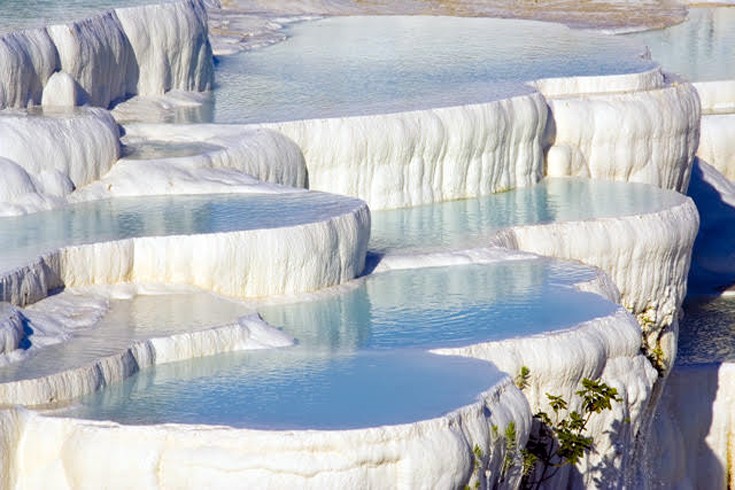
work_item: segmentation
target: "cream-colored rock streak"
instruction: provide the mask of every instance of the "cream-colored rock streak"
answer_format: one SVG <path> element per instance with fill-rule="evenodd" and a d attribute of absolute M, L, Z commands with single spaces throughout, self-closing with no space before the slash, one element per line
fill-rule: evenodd
<path fill-rule="evenodd" d="M 484 451 L 483 465 L 489 472 L 490 485 L 497 480 L 502 461 L 504 440 L 493 437 L 490 427 L 495 424 L 502 431 L 511 421 L 515 423 L 519 439 L 525 440 L 529 430 L 530 412 L 525 398 L 509 379 L 505 379 L 479 397 L 479 401 L 438 418 L 409 424 L 342 431 L 266 431 L 171 424 L 141 427 L 43 416 L 29 412 L 6 410 L 0 412 L 0 425 L 3 429 L 0 475 L 5 488 L 45 488 L 51 480 L 59 489 L 102 486 L 110 488 L 252 487 L 291 488 L 319 488 L 361 485 L 369 487 L 419 488 L 430 487 L 457 488 L 469 483 L 475 474 L 473 448 L 476 443 Z"/>
<path fill-rule="evenodd" d="M 374 209 L 397 208 L 455 199 L 470 198 L 533 184 L 542 178 L 542 135 L 547 113 L 543 98 L 537 93 L 481 104 L 390 114 L 288 122 L 265 125 L 290 137 L 302 150 L 308 171 L 310 188 L 362 198 Z"/>
<path fill-rule="evenodd" d="M 664 87 L 642 91 L 615 93 L 550 97 L 548 101 L 553 121 L 548 130 L 547 175 L 556 177 L 572 176 L 645 183 L 668 189 L 685 192 L 688 186 L 692 163 L 699 139 L 700 102 L 696 91 L 691 84 L 674 82 Z"/>

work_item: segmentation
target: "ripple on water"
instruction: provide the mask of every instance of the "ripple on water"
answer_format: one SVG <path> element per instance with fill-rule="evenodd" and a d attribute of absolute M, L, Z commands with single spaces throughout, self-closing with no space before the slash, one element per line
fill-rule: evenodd
<path fill-rule="evenodd" d="M 287 31 L 291 39 L 273 46 L 219 59 L 216 69 L 215 118 L 216 122 L 260 122 L 385 113 L 485 102 L 529 92 L 522 82 L 548 77 L 633 73 L 653 68 L 654 64 L 639 57 L 644 47 L 628 40 L 587 31 L 573 30 L 561 25 L 522 20 L 425 16 L 397 16 L 359 17 L 330 18 L 291 25 Z"/>

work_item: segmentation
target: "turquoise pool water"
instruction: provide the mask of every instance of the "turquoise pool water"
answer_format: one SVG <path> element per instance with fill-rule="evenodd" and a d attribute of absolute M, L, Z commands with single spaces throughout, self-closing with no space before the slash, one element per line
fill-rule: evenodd
<path fill-rule="evenodd" d="M 679 344 L 676 363 L 681 364 L 696 364 L 718 362 L 735 362 L 735 297 L 729 296 L 724 296 L 714 299 L 693 299 L 684 304 L 685 316 L 680 323 Z"/>
<path fill-rule="evenodd" d="M 64 23 L 88 17 L 109 9 L 158 3 L 166 3 L 167 0 L 66 0 L 62 1 L 54 0 L 35 0 L 31 1 L 19 0 L 0 0 L 0 33 L 24 29 L 42 27 L 48 25 Z"/>
<path fill-rule="evenodd" d="M 648 185 L 578 179 L 546 179 L 537 185 L 475 199 L 460 200 L 415 207 L 372 212 L 371 250 L 381 253 L 398 250 L 407 251 L 454 249 L 485 245 L 494 232 L 510 226 L 581 220 L 649 213 L 668 208 L 683 202 L 685 197 L 673 191 L 662 190 Z"/>
<path fill-rule="evenodd" d="M 577 30 L 554 24 L 506 19 L 405 16 L 331 17 L 292 25 L 286 30 L 291 39 L 272 46 L 218 59 L 216 67 L 215 122 L 263 122 L 396 112 L 490 101 L 530 91 L 522 82 L 547 77 L 637 72 L 651 68 L 654 64 L 641 58 L 643 46 L 625 39 Z"/>
<path fill-rule="evenodd" d="M 432 355 L 421 350 L 433 347 L 462 345 L 566 329 L 573 324 L 614 312 L 618 307 L 592 294 L 575 291 L 571 284 L 592 278 L 593 272 L 585 267 L 538 260 L 505 263 L 395 271 L 371 275 L 359 281 L 354 288 L 341 288 L 316 300 L 257 307 L 266 320 L 295 336 L 299 343 L 295 348 L 231 354 L 155 367 L 140 373 L 117 386 L 83 398 L 78 406 L 63 414 L 137 424 L 149 424 L 169 422 L 219 424 L 241 427 L 279 429 L 343 429 L 402 423 L 436 417 L 474 401 L 480 392 L 492 386 L 501 376 L 489 364 L 478 361 Z"/>
<path fill-rule="evenodd" d="M 221 195 L 119 198 L 72 205 L 61 209 L 22 216 L 0 218 L 0 273 L 23 265 L 43 253 L 65 246 L 146 236 L 162 236 L 212 233 L 293 226 L 328 219 L 333 216 L 347 213 L 361 206 L 362 202 L 355 199 L 316 192 L 292 192 L 281 194 L 225 194 Z"/>
<path fill-rule="evenodd" d="M 631 34 L 623 36 L 633 41 L 648 45 L 654 60 L 658 61 L 664 69 L 679 74 L 692 81 L 704 81 L 730 79 L 735 78 L 735 6 L 722 7 L 689 7 L 688 17 L 683 23 L 665 29 Z"/>
<path fill-rule="evenodd" d="M 22 360 L 0 368 L 0 383 L 42 377 L 55 373 L 88 365 L 101 358 L 122 352 L 133 343 L 151 338 L 195 331 L 233 323 L 242 316 L 253 312 L 241 303 L 228 300 L 206 292 L 183 293 L 175 294 L 140 295 L 126 300 L 113 298 L 109 302 L 109 311 L 92 327 L 68 331 L 70 338 L 63 342 L 32 351 Z M 27 313 L 28 321 L 27 328 L 31 333 L 37 328 L 33 308 Z M 61 293 L 67 296 L 76 296 L 82 308 L 85 301 L 84 294 Z M 32 333 L 28 338 L 28 347 L 34 343 L 37 336 Z"/>

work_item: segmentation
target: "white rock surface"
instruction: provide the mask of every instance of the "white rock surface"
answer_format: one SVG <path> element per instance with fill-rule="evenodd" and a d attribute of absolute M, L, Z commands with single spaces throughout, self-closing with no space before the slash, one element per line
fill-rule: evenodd
<path fill-rule="evenodd" d="M 183 1 L 138 7 L 124 8 L 114 10 L 133 51 L 137 68 L 137 80 L 129 75 L 127 82 L 127 93 L 133 93 L 145 96 L 162 94 L 173 89 L 200 92 L 212 89 L 214 74 L 212 51 L 209 41 L 206 8 L 200 0 L 183 0 Z"/>
<path fill-rule="evenodd" d="M 73 77 L 67 73 L 62 71 L 56 71 L 48 80 L 43 90 L 41 105 L 45 107 L 74 107 L 83 105 L 85 101 L 85 97 L 81 88 Z"/>
<path fill-rule="evenodd" d="M 735 112 L 735 80 L 722 80 L 720 81 L 697 82 L 693 84 L 699 95 L 703 114 L 709 114 L 723 112 Z"/>
<path fill-rule="evenodd" d="M 19 311 L 15 308 L 7 303 L 0 303 L 0 357 L 19 348 L 21 341 L 24 337 L 23 318 Z"/>
<path fill-rule="evenodd" d="M 700 106 L 697 93 L 690 83 L 675 83 L 647 91 L 554 97 L 548 99 L 553 124 L 549 126 L 548 136 L 550 145 L 547 155 L 547 175 L 555 177 L 572 176 L 645 183 L 685 193 L 689 182 L 690 170 L 699 139 Z"/>
<path fill-rule="evenodd" d="M 304 488 L 319 489 L 356 486 L 406 488 L 457 488 L 473 482 L 474 465 L 473 448 L 476 443 L 484 453 L 483 466 L 491 487 L 497 479 L 503 458 L 504 439 L 493 437 L 490 427 L 496 424 L 501 434 L 511 421 L 515 423 L 519 439 L 524 442 L 529 430 L 530 413 L 527 401 L 507 377 L 479 397 L 479 401 L 438 418 L 410 424 L 344 431 L 265 431 L 171 424 L 140 427 L 110 423 L 48 417 L 16 409 L 0 411 L 1 444 L 0 455 L 0 484 L 5 488 L 45 489 L 51 481 L 59 489 L 104 487 L 111 488 L 233 488 L 237 487 Z"/>
<path fill-rule="evenodd" d="M 519 373 L 522 366 L 529 367 L 531 375 L 528 387 L 524 391 L 534 413 L 541 411 L 551 412 L 545 393 L 563 396 L 570 404 L 570 409 L 579 410 L 579 397 L 575 395 L 583 378 L 600 379 L 617 389 L 623 401 L 614 404 L 611 411 L 599 414 L 591 419 L 589 433 L 594 436 L 595 449 L 574 470 L 562 472 L 552 480 L 554 488 L 593 488 L 638 487 L 638 463 L 633 456 L 638 434 L 647 428 L 649 406 L 658 374 L 642 353 L 640 330 L 635 318 L 620 308 L 615 314 L 589 321 L 565 331 L 448 349 L 439 349 L 434 352 L 451 355 L 461 355 L 487 360 L 512 375 Z"/>
<path fill-rule="evenodd" d="M 700 143 L 697 152 L 697 157 L 713 167 L 731 181 L 735 181 L 735 112 L 727 114 L 719 114 L 703 115 L 701 119 L 701 130 Z"/>
<path fill-rule="evenodd" d="M 454 199 L 476 197 L 536 183 L 542 176 L 542 135 L 547 112 L 543 98 L 537 93 L 482 104 L 382 115 L 299 121 L 270 124 L 265 126 L 281 132 L 296 142 L 303 152 L 309 176 L 309 188 L 362 198 L 374 209 L 398 208 Z"/>
<path fill-rule="evenodd" d="M 37 211 L 57 204 L 77 188 L 99 179 L 118 159 L 120 150 L 119 131 L 116 123 L 106 111 L 92 108 L 58 112 L 46 112 L 44 116 L 15 112 L 0 113 L 0 166 L 3 170 L 3 184 L 0 193 L 0 215 Z"/>
<path fill-rule="evenodd" d="M 664 351 L 667 363 L 673 361 L 676 348 L 676 337 L 669 327 L 677 321 L 681 304 L 686 293 L 686 281 L 691 259 L 691 251 L 699 225 L 698 213 L 692 201 L 682 195 L 681 204 L 674 208 L 644 215 L 532 226 L 514 227 L 499 234 L 496 240 L 497 244 L 542 255 L 575 260 L 598 267 L 607 273 L 620 290 L 622 303 L 642 320 L 647 343 L 650 347 L 660 346 Z"/>
<path fill-rule="evenodd" d="M 550 78 L 537 80 L 528 83 L 539 91 L 547 98 L 553 98 L 567 95 L 571 96 L 583 94 L 599 94 L 604 93 L 648 91 L 660 88 L 665 85 L 664 75 L 659 67 L 645 72 L 637 73 L 614 75 Z"/>
<path fill-rule="evenodd" d="M 95 391 L 128 377 L 147 367 L 221 353 L 244 350 L 283 347 L 294 344 L 292 338 L 264 322 L 257 314 L 239 319 L 236 323 L 192 332 L 188 332 L 136 342 L 120 353 L 103 357 L 85 366 L 55 373 L 44 377 L 0 383 L 0 405 L 40 406 L 67 401 Z"/>
<path fill-rule="evenodd" d="M 128 79 L 138 76 L 135 62 L 129 40 L 126 36 L 115 13 L 111 11 L 96 16 L 66 24 L 54 25 L 46 28 L 59 54 L 61 70 L 67 73 L 76 81 L 83 91 L 83 102 L 100 107 L 108 107 L 113 100 L 124 97 L 127 93 Z"/>
<path fill-rule="evenodd" d="M 0 274 L 0 300 L 24 306 L 46 297 L 49 290 L 55 288 L 127 282 L 184 284 L 235 297 L 253 297 L 310 291 L 351 280 L 363 271 L 371 220 L 366 206 L 357 202 L 350 212 L 337 216 L 326 216 L 321 220 L 296 226 L 225 233 L 160 237 L 155 236 L 67 247 L 48 254 L 31 263 Z"/>
<path fill-rule="evenodd" d="M 73 99 L 77 103 L 84 103 L 107 108 L 112 103 L 132 95 L 157 95 L 173 89 L 201 91 L 210 90 L 213 82 L 213 64 L 208 36 L 206 10 L 199 0 L 182 0 L 177 2 L 159 5 L 119 9 L 78 21 L 25 32 L 7 34 L 0 37 L 0 108 L 11 107 L 20 108 L 40 104 L 43 98 L 49 104 L 60 104 L 72 102 L 69 91 L 72 86 L 79 91 Z M 74 82 L 56 80 L 47 88 L 47 83 L 54 73 L 64 71 Z"/>
<path fill-rule="evenodd" d="M 714 364 L 677 366 L 669 377 L 655 422 L 651 447 L 654 451 L 653 478 L 663 488 L 731 488 L 735 483 L 735 477 L 730 470 L 735 464 L 735 456 L 732 451 L 735 438 L 735 365 L 731 363 Z"/>
<path fill-rule="evenodd" d="M 70 200 L 75 201 L 95 199 L 106 197 L 165 194 L 195 194 L 221 192 L 290 192 L 287 188 L 265 184 L 277 184 L 293 188 L 305 188 L 307 184 L 307 171 L 302 153 L 295 143 L 278 132 L 266 129 L 257 129 L 228 125 L 146 125 L 127 125 L 125 140 L 127 144 L 143 143 L 152 141 L 162 146 L 183 143 L 190 145 L 202 144 L 202 150 L 195 155 L 190 156 L 143 159 L 122 158 L 109 173 L 97 182 L 75 193 Z"/>
<path fill-rule="evenodd" d="M 0 36 L 0 109 L 7 107 L 23 108 L 32 105 L 38 105 L 41 101 L 43 89 L 49 79 L 59 66 L 59 57 L 53 42 L 44 28 L 19 32 L 15 32 Z"/>

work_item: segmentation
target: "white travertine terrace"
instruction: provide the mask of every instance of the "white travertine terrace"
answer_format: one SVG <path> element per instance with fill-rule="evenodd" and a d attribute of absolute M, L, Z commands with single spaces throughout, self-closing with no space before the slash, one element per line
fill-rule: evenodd
<path fill-rule="evenodd" d="M 735 476 L 731 470 L 735 462 L 732 448 L 735 441 L 735 420 L 733 408 L 735 404 L 735 364 L 730 362 L 694 365 L 677 366 L 670 375 L 656 416 L 652 444 L 655 460 L 653 478 L 664 487 L 675 488 L 729 488 L 735 485 Z"/>
<path fill-rule="evenodd" d="M 248 188 L 256 192 L 289 192 L 289 188 L 307 188 L 307 170 L 300 148 L 292 141 L 280 133 L 271 130 L 246 128 L 234 125 L 182 125 L 132 124 L 125 127 L 127 144 L 146 141 L 200 143 L 211 145 L 214 149 L 204 150 L 200 154 L 184 157 L 165 157 L 146 159 L 121 158 L 107 175 L 71 196 L 72 201 L 78 201 L 116 196 L 210 193 L 221 192 L 225 190 L 240 192 Z M 263 185 L 264 182 L 283 185 L 288 188 Z"/>
<path fill-rule="evenodd" d="M 648 215 L 512 228 L 497 235 L 495 245 L 586 262 L 606 272 L 620 291 L 621 301 L 643 322 L 644 337 L 633 316 L 623 311 L 553 334 L 489 343 L 450 351 L 492 361 L 512 376 L 524 365 L 531 368 L 532 378 L 527 400 L 505 374 L 473 404 L 439 418 L 410 424 L 345 431 L 261 431 L 201 426 L 165 425 L 141 427 L 49 417 L 19 409 L 0 411 L 0 487 L 45 489 L 51 481 L 61 489 L 115 483 L 140 488 L 196 486 L 259 486 L 324 488 L 340 486 L 457 487 L 474 481 L 473 446 L 484 449 L 483 467 L 494 484 L 503 462 L 504 440 L 493 437 L 490 427 L 515 422 L 521 446 L 528 436 L 532 411 L 546 408 L 543 392 L 559 393 L 570 399 L 582 377 L 599 377 L 618 388 L 625 401 L 592 424 L 598 452 L 559 478 L 572 487 L 652 484 L 641 465 L 639 445 L 645 442 L 660 383 L 674 357 L 678 316 L 698 220 L 693 202 L 684 198 L 679 206 Z M 667 80 L 656 70 L 634 75 L 535 81 L 537 92 L 488 103 L 402 113 L 276 123 L 258 126 L 130 126 L 128 137 L 163 141 L 194 140 L 223 147 L 192 157 L 120 162 L 117 128 L 106 113 L 91 108 L 89 120 L 103 128 L 58 130 L 64 119 L 0 116 L 0 175 L 13 185 L 0 187 L 0 198 L 14 215 L 51 207 L 64 201 L 126 195 L 246 190 L 250 185 L 269 192 L 282 192 L 253 180 L 359 196 L 376 210 L 473 197 L 537 183 L 547 173 L 640 182 L 685 192 L 699 138 L 700 98 L 705 112 L 724 108 L 715 91 Z M 41 300 L 55 287 L 135 281 L 187 284 L 233 296 L 262 296 L 314 290 L 351 280 L 363 270 L 369 233 L 369 210 L 362 204 L 348 213 L 293 227 L 186 236 L 151 236 L 60 247 L 0 274 L 0 298 L 21 306 Z M 202 91 L 212 87 L 213 68 L 203 3 L 187 0 L 166 5 L 116 10 L 81 22 L 0 36 L 0 107 L 94 104 L 105 107 L 133 94 L 158 96 L 172 89 Z M 1 387 L 4 401 L 36 404 L 73 397 L 133 372 L 136 367 L 226 350 L 243 339 L 243 328 L 233 327 L 141 343 L 82 372 L 61 373 L 28 389 L 23 383 Z M 6 352 L 18 348 L 24 324 L 15 307 L 0 304 L 0 343 Z M 428 262 L 489 260 L 494 253 L 486 249 L 429 258 Z M 618 300 L 616 289 L 605 278 L 581 286 Z M 66 143 L 69 150 L 50 174 L 45 164 Z M 663 351 L 662 366 L 653 366 L 641 348 Z M 394 258 L 380 267 L 403 267 L 411 260 Z M 21 127 L 26 139 L 7 136 Z M 615 438 L 609 429 L 626 420 Z M 106 455 L 104 466 L 91 456 Z"/>
<path fill-rule="evenodd" d="M 583 83 L 573 82 L 572 87 L 582 86 L 583 93 L 576 94 L 560 89 L 561 83 L 557 82 L 551 88 L 553 96 L 548 97 L 551 122 L 548 133 L 549 147 L 547 151 L 547 176 L 573 176 L 646 183 L 683 192 L 687 189 L 692 161 L 699 141 L 700 104 L 697 93 L 691 84 L 678 82 L 665 83 L 650 72 L 642 74 L 641 84 L 646 90 L 605 93 L 596 86 L 594 78 Z M 599 84 L 604 85 L 605 77 L 596 77 Z M 660 86 L 649 86 L 652 80 L 661 82 Z M 628 76 L 626 83 L 636 79 Z"/>
<path fill-rule="evenodd" d="M 297 143 L 303 152 L 309 174 L 309 188 L 358 197 L 368 202 L 372 209 L 387 209 L 474 197 L 534 184 L 542 178 L 542 135 L 546 122 L 546 107 L 542 97 L 536 93 L 481 104 L 390 114 L 287 122 L 264 125 L 283 133 Z"/>
<path fill-rule="evenodd" d="M 23 325 L 23 320 L 18 310 L 9 304 L 0 302 L 0 356 L 18 349 L 21 341 L 24 336 Z"/>
<path fill-rule="evenodd" d="M 177 2 L 151 6 L 119 9 L 75 22 L 0 36 L 0 108 L 11 107 L 21 108 L 40 104 L 44 99 L 49 104 L 87 103 L 106 108 L 112 103 L 132 95 L 157 95 L 173 89 L 203 91 L 211 88 L 214 73 L 211 48 L 208 39 L 205 8 L 199 0 L 184 0 Z M 55 73 L 65 73 L 63 81 L 48 83 Z M 44 93 L 47 89 L 51 91 L 61 90 L 62 94 Z M 70 89 L 76 96 L 68 98 Z"/>
<path fill-rule="evenodd" d="M 664 350 L 667 364 L 675 358 L 676 338 L 670 327 L 676 324 L 680 307 L 686 293 L 686 280 L 691 258 L 691 250 L 700 223 L 695 204 L 684 196 L 678 206 L 655 213 L 626 217 L 601 219 L 592 221 L 554 223 L 545 225 L 514 227 L 500 233 L 494 240 L 496 244 L 543 255 L 580 261 L 598 267 L 607 273 L 620 290 L 622 303 L 647 324 L 642 326 L 647 344 L 652 347 L 659 346 Z"/>
<path fill-rule="evenodd" d="M 186 284 L 234 297 L 248 297 L 286 294 L 313 290 L 338 284 L 353 278 L 362 272 L 369 236 L 370 217 L 367 207 L 357 201 L 350 212 L 295 226 L 288 227 L 178 236 L 150 236 L 62 247 L 28 263 L 18 264 L 15 268 L 0 272 L 0 299 L 18 305 L 30 304 L 47 296 L 49 290 L 63 286 L 67 287 L 128 282 Z"/>
<path fill-rule="evenodd" d="M 151 366 L 233 351 L 291 346 L 294 339 L 270 326 L 257 315 L 239 318 L 232 324 L 134 342 L 121 352 L 100 358 L 92 363 L 37 378 L 0 383 L 0 406 L 22 405 L 27 406 L 47 405 L 71 400 L 113 384 Z"/>
<path fill-rule="evenodd" d="M 344 431 L 264 431 L 188 425 L 125 426 L 112 423 L 47 417 L 20 410 L 5 410 L 0 416 L 0 429 L 3 434 L 0 456 L 0 482 L 4 487 L 45 488 L 51 480 L 61 488 L 105 482 L 140 488 L 223 487 L 259 487 L 266 482 L 276 488 L 323 488 L 363 484 L 370 487 L 394 486 L 409 488 L 440 486 L 450 488 L 462 486 L 474 469 L 473 444 L 496 449 L 484 457 L 488 470 L 497 475 L 503 459 L 499 444 L 493 446 L 490 425 L 496 425 L 501 432 L 512 420 L 516 425 L 519 438 L 524 441 L 530 429 L 530 411 L 526 399 L 507 376 L 490 390 L 480 395 L 477 402 L 435 419 L 400 425 Z M 92 455 L 109 454 L 105 465 L 100 465 Z"/>
<path fill-rule="evenodd" d="M 0 164 L 4 182 L 0 192 L 0 215 L 27 213 L 58 206 L 77 188 L 96 181 L 109 170 L 120 156 L 119 131 L 117 125 L 108 112 L 95 108 L 83 108 L 68 112 L 52 113 L 45 116 L 11 112 L 0 114 Z"/>
<path fill-rule="evenodd" d="M 607 488 L 641 484 L 636 473 L 638 469 L 633 457 L 636 438 L 646 429 L 649 407 L 658 373 L 642 353 L 639 324 L 630 314 L 621 308 L 616 314 L 587 322 L 567 331 L 475 345 L 462 348 L 438 349 L 434 352 L 451 355 L 461 355 L 488 360 L 505 372 L 516 373 L 525 365 L 531 372 L 530 386 L 524 391 L 534 412 L 541 410 L 550 411 L 545 393 L 559 394 L 568 400 L 572 400 L 582 378 L 602 378 L 611 386 L 616 387 L 624 402 L 615 405 L 614 410 L 595 419 L 591 431 L 595 438 L 596 452 L 590 454 L 577 468 L 581 474 L 568 470 L 554 479 L 554 485 L 576 488 Z"/>

